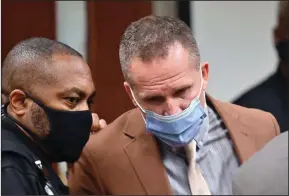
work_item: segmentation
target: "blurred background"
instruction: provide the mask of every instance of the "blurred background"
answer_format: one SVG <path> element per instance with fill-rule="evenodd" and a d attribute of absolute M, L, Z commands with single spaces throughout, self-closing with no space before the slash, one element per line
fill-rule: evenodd
<path fill-rule="evenodd" d="M 218 99 L 226 101 L 231 101 L 272 73 L 276 68 L 277 57 L 273 45 L 273 38 L 272 31 L 277 18 L 278 2 L 274 1 L 245 1 L 225 2 L 202 1 L 191 2 L 181 1 L 87 1 L 28 1 L 2 0 L 2 39 L 1 54 L 3 60 L 13 45 L 23 39 L 34 36 L 41 36 L 61 41 L 71 46 L 80 52 L 86 59 L 91 68 L 97 91 L 97 96 L 94 106 L 94 111 L 109 122 L 124 112 L 133 107 L 123 88 L 123 79 L 118 58 L 118 47 L 121 35 L 131 22 L 149 14 L 162 15 L 169 15 L 179 17 L 191 27 L 198 43 L 201 54 L 201 60 L 210 62 L 210 77 L 208 93 Z"/>
<path fill-rule="evenodd" d="M 210 78 L 207 92 L 214 97 L 226 101 L 232 101 L 252 87 L 260 82 L 276 70 L 277 55 L 274 48 L 272 31 L 277 19 L 278 1 L 236 1 L 232 2 L 226 1 L 190 1 L 99 1 L 31 1 L 1 0 L 2 21 L 1 53 L 3 61 L 9 50 L 18 42 L 29 37 L 40 36 L 58 40 L 69 45 L 79 51 L 86 59 L 91 69 L 97 91 L 97 95 L 93 109 L 97 113 L 109 123 L 124 112 L 134 107 L 123 89 L 123 80 L 118 57 L 118 50 L 120 38 L 126 27 L 133 21 L 150 14 L 159 15 L 168 15 L 178 17 L 189 25 L 193 32 L 199 45 L 202 60 L 210 63 Z"/>

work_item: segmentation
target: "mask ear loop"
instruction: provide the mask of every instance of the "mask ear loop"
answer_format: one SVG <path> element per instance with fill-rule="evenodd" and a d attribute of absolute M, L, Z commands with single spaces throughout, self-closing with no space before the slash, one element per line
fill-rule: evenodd
<path fill-rule="evenodd" d="M 37 105 L 41 107 L 45 107 L 45 105 L 38 100 L 34 98 L 32 98 L 32 96 L 28 93 L 27 92 L 22 90 L 27 98 L 31 99 L 31 100 L 37 104 Z"/>
<path fill-rule="evenodd" d="M 142 111 L 142 112 L 146 113 L 146 112 L 140 105 L 137 101 L 132 90 L 130 86 L 129 86 L 132 96 L 137 105 Z"/>
<path fill-rule="evenodd" d="M 202 91 L 203 83 L 203 78 L 201 64 L 199 69 L 201 76 L 201 84 L 198 96 L 198 99 L 200 99 L 201 92 L 204 91 L 204 103 L 205 103 L 204 107 L 206 110 L 207 106 L 205 93 L 206 95 L 206 93 L 203 89 Z"/>
<path fill-rule="evenodd" d="M 24 90 L 20 88 L 19 90 L 20 90 L 24 93 L 25 97 L 30 99 L 39 106 L 43 108 L 44 107 L 46 106 L 38 100 L 34 98 L 32 98 L 32 97 L 29 93 Z M 8 106 L 10 104 L 10 100 L 8 100 L 4 105 L 4 106 Z"/>
<path fill-rule="evenodd" d="M 137 101 L 132 90 L 130 86 L 129 87 L 129 88 L 131 92 L 133 98 L 135 102 L 140 109 L 143 113 L 142 113 L 141 114 L 141 115 L 143 119 L 145 124 L 146 124 L 146 121 L 144 116 L 143 115 L 144 112 L 145 114 L 146 112 L 140 105 Z"/>

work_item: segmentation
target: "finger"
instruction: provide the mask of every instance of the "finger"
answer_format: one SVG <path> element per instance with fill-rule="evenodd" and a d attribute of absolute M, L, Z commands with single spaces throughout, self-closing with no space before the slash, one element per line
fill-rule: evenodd
<path fill-rule="evenodd" d="M 106 127 L 107 125 L 106 121 L 104 119 L 100 119 L 99 122 L 99 128 L 102 129 Z"/>
<path fill-rule="evenodd" d="M 100 124 L 99 126 L 99 118 L 97 114 L 96 113 L 92 113 L 92 120 L 93 120 L 91 128 L 91 132 L 96 132 L 99 128 Z"/>

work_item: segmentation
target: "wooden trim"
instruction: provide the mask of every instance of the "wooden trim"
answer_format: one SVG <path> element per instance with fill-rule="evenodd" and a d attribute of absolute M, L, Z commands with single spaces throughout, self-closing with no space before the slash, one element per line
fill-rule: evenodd
<path fill-rule="evenodd" d="M 179 18 L 183 21 L 192 29 L 191 24 L 191 14 L 190 16 L 191 8 L 191 3 L 193 3 L 193 1 L 177 1 L 178 13 Z"/>
<path fill-rule="evenodd" d="M 87 1 L 88 21 L 88 63 L 91 69 L 97 93 L 94 106 L 93 107 L 93 111 L 98 113 L 100 118 L 104 118 L 107 122 L 111 122 L 120 115 L 133 107 L 132 103 L 125 91 L 123 85 L 124 81 L 119 62 L 118 51 L 120 39 L 126 28 L 131 22 L 141 18 L 152 13 L 152 6 L 150 1 Z"/>
<path fill-rule="evenodd" d="M 2 43 L 1 48 L 2 62 L 8 53 L 12 48 L 16 44 L 20 41 L 32 37 L 45 37 L 51 39 L 55 39 L 56 35 L 55 6 L 55 1 L 20 1 L 2 0 L 1 4 L 2 18 L 2 36 Z"/>

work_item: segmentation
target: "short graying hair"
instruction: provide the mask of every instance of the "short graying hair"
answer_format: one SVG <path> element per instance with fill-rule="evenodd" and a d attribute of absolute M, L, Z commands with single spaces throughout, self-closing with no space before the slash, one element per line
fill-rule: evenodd
<path fill-rule="evenodd" d="M 144 62 L 150 62 L 157 58 L 164 58 L 168 55 L 168 51 L 170 46 L 176 43 L 181 44 L 185 49 L 189 50 L 191 56 L 195 57 L 197 60 L 197 69 L 200 65 L 200 56 L 198 47 L 195 39 L 189 27 L 185 23 L 178 19 L 173 17 L 167 16 L 147 16 L 143 18 L 130 24 L 122 36 L 120 43 L 119 51 L 119 55 L 121 67 L 125 80 L 130 83 L 132 82 L 129 72 L 129 68 L 133 57 L 138 57 Z"/>
<path fill-rule="evenodd" d="M 52 62 L 54 55 L 68 55 L 83 58 L 81 54 L 69 46 L 63 43 L 45 38 L 39 37 L 34 37 L 22 41 L 15 45 L 8 54 L 5 59 L 3 63 L 2 70 L 2 84 L 1 95 L 2 101 L 7 102 L 9 96 L 11 92 L 15 89 L 19 89 L 24 90 L 32 94 L 35 89 L 33 89 L 36 84 L 44 83 L 45 84 L 50 84 L 58 80 L 54 75 Z M 44 89 L 40 89 L 41 92 Z"/>

